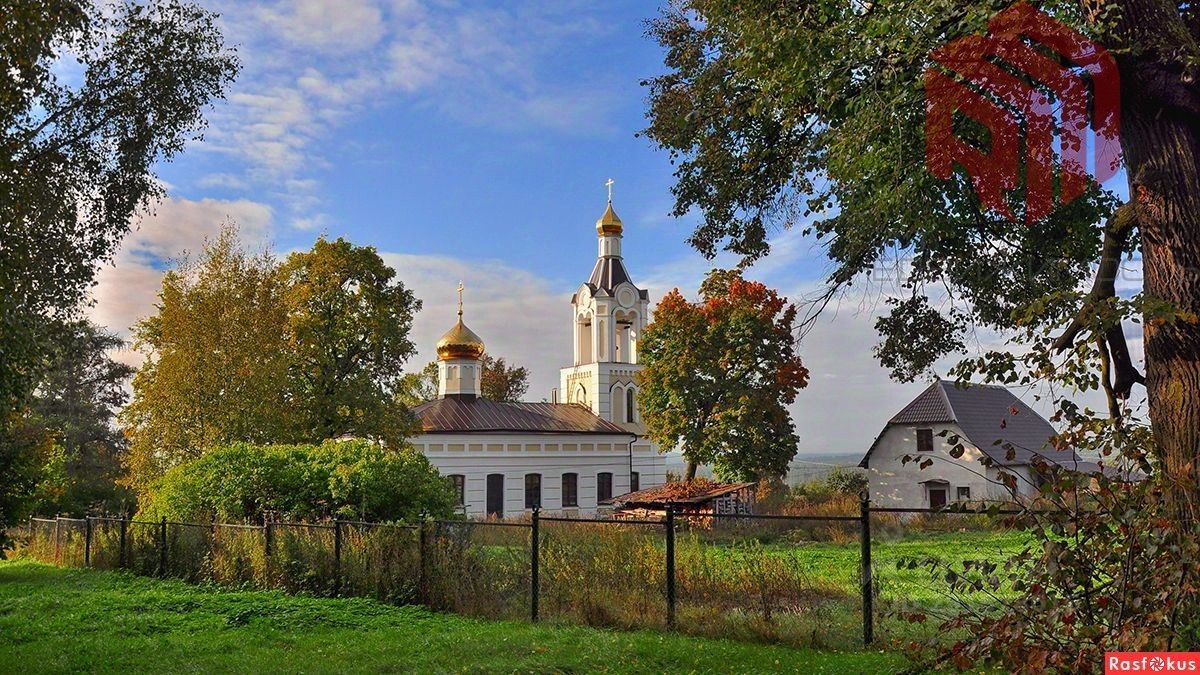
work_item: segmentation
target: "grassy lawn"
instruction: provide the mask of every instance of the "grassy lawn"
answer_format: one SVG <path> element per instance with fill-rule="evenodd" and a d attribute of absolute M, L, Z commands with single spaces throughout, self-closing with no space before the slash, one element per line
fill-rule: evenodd
<path fill-rule="evenodd" d="M 365 599 L 320 599 L 260 591 L 232 591 L 138 577 L 121 573 L 61 569 L 28 561 L 0 562 L 0 672 L 212 672 L 668 672 L 824 672 L 857 673 L 894 672 L 904 666 L 900 656 L 879 652 L 802 650 L 652 632 L 621 632 L 584 628 L 537 626 L 520 622 L 493 622 L 433 613 L 418 607 L 396 607 Z"/>

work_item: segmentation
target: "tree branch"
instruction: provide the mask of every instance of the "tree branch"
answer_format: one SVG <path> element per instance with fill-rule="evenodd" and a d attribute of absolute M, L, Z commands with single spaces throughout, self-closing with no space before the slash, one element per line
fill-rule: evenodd
<path fill-rule="evenodd" d="M 1100 262 L 1092 288 L 1066 330 L 1052 344 L 1051 349 L 1060 353 L 1072 347 L 1076 339 L 1088 326 L 1090 317 L 1098 305 L 1116 297 L 1115 280 L 1120 268 L 1121 258 L 1127 248 L 1129 235 L 1136 223 L 1133 202 L 1128 202 L 1117 209 L 1106 224 Z M 1110 356 L 1113 370 L 1112 393 L 1118 398 L 1123 399 L 1128 397 L 1135 383 L 1144 383 L 1144 377 L 1133 365 L 1119 319 L 1105 330 L 1101 347 L 1104 369 L 1108 369 Z"/>

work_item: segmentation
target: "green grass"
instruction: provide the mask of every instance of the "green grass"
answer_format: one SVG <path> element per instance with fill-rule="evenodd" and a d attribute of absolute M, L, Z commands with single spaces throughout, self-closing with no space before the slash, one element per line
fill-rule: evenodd
<path fill-rule="evenodd" d="M 898 655 L 871 651 L 823 652 L 651 632 L 622 632 L 585 628 L 538 626 L 521 622 L 492 622 L 434 613 L 418 607 L 396 607 L 365 599 L 321 599 L 264 591 L 234 591 L 138 577 L 123 573 L 63 569 L 29 561 L 0 562 L 0 672 L 330 672 L 810 672 L 894 672 L 905 665 Z"/>

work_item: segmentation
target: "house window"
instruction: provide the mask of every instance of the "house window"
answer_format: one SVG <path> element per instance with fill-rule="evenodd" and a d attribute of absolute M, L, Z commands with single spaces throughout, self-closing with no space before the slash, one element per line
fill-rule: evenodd
<path fill-rule="evenodd" d="M 917 447 L 918 452 L 933 452 L 933 429 L 916 429 Z"/>
<path fill-rule="evenodd" d="M 631 472 L 630 479 L 630 491 L 635 492 L 640 490 L 640 476 L 639 472 Z"/>
<path fill-rule="evenodd" d="M 629 423 L 635 423 L 635 411 L 636 407 L 635 398 L 635 390 L 631 389 L 627 391 L 625 400 L 626 406 L 626 421 Z"/>
<path fill-rule="evenodd" d="M 465 476 L 460 474 L 449 475 L 456 498 L 456 504 L 462 507 L 465 503 Z"/>
<path fill-rule="evenodd" d="M 608 472 L 602 472 L 597 475 L 597 503 L 612 499 L 612 473 Z"/>
<path fill-rule="evenodd" d="M 959 501 L 967 501 L 971 499 L 970 486 L 960 486 L 956 488 L 956 496 Z"/>
<path fill-rule="evenodd" d="M 578 507 L 578 475 L 575 473 L 564 473 L 562 476 L 562 507 Z"/>
<path fill-rule="evenodd" d="M 525 474 L 525 509 L 540 508 L 541 502 L 541 475 L 536 473 Z"/>

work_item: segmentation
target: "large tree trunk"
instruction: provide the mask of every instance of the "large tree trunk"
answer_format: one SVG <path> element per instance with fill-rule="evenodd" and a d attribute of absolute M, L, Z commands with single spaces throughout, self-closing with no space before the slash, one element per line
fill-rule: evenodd
<path fill-rule="evenodd" d="M 1122 145 L 1142 242 L 1144 292 L 1150 298 L 1164 300 L 1185 315 L 1172 323 L 1148 319 L 1144 324 L 1146 375 L 1150 417 L 1160 469 L 1170 482 L 1169 497 L 1177 516 L 1195 521 L 1200 494 L 1200 339 L 1200 189 L 1197 157 L 1200 146 L 1200 101 L 1195 83 L 1186 81 L 1180 63 L 1199 52 L 1174 3 L 1157 0 L 1117 0 L 1122 12 L 1111 47 L 1133 49 L 1117 52 L 1122 80 Z"/>

